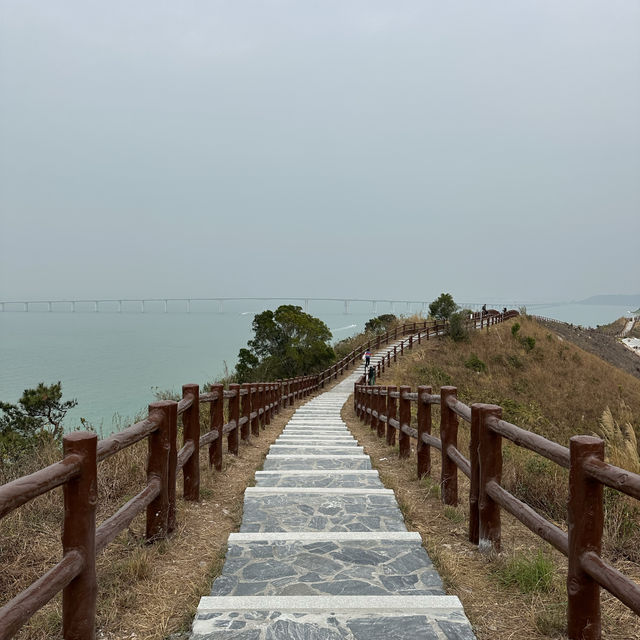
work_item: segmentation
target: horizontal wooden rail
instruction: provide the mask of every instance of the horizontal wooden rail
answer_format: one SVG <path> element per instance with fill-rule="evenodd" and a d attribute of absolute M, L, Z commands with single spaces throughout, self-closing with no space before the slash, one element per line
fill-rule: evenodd
<path fill-rule="evenodd" d="M 96 553 L 99 553 L 125 529 L 126 529 L 136 516 L 142 513 L 153 500 L 157 498 L 162 489 L 160 479 L 155 477 L 142 491 L 131 499 L 124 505 L 113 515 L 102 523 L 96 532 Z"/>
<path fill-rule="evenodd" d="M 114 434 L 105 439 L 101 440 L 98 444 L 97 450 L 98 462 L 102 461 L 114 455 L 120 451 L 146 438 L 158 428 L 158 422 L 154 418 L 150 417 L 134 424 L 120 432 Z"/>
<path fill-rule="evenodd" d="M 0 487 L 0 518 L 4 517 L 17 508 L 37 497 L 53 489 L 63 485 L 78 475 L 80 468 L 80 460 L 78 456 L 69 456 L 64 459 L 45 468 L 10 482 Z"/>
<path fill-rule="evenodd" d="M 615 489 L 639 500 L 640 500 L 640 475 L 605 462 L 596 458 L 590 458 L 585 461 L 585 471 L 590 477 L 611 488 Z"/>

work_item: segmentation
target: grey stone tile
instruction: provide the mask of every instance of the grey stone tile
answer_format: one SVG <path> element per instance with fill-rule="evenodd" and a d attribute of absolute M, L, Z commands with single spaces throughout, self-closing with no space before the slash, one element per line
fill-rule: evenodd
<path fill-rule="evenodd" d="M 329 542 L 277 541 L 230 543 L 222 575 L 214 584 L 212 595 L 248 595 L 245 584 L 252 579 L 262 585 L 262 591 L 252 591 L 251 595 L 307 595 L 311 594 L 356 595 L 444 595 L 440 579 L 420 541 L 394 541 L 370 539 Z M 398 575 L 396 565 L 399 558 L 406 570 Z M 305 588 L 296 590 L 295 584 L 305 584 Z M 408 566 L 409 557 L 414 561 Z"/>

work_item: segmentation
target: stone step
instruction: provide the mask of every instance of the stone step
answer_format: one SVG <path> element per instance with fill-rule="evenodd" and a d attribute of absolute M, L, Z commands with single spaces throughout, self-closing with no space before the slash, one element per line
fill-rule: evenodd
<path fill-rule="evenodd" d="M 301 492 L 297 488 L 286 488 L 254 487 L 246 489 L 243 516 L 240 532 L 296 531 L 406 531 L 402 515 L 397 505 L 393 493 L 384 495 L 377 494 L 375 490 L 350 490 L 357 492 L 352 494 L 344 493 L 350 489 L 339 489 L 340 493 L 330 493 L 337 489 L 307 489 Z M 265 493 L 265 489 L 273 489 L 274 493 Z M 253 492 L 248 489 L 261 490 Z"/>
<path fill-rule="evenodd" d="M 332 533 L 331 540 L 325 532 L 316 539 L 295 540 L 291 537 L 276 539 L 264 534 L 254 534 L 264 539 L 246 539 L 230 536 L 226 560 L 220 577 L 214 583 L 210 595 L 215 596 L 339 595 L 444 595 L 441 580 L 422 546 L 420 537 L 410 540 L 384 538 L 384 534 L 377 532 L 365 539 L 358 539 L 364 534 L 349 534 L 350 538 L 340 539 L 338 533 Z"/>
<path fill-rule="evenodd" d="M 323 469 L 327 470 L 336 469 L 371 469 L 371 462 L 369 457 L 365 455 L 310 455 L 308 456 L 300 455 L 294 456 L 275 456 L 266 458 L 263 467 L 264 470 L 288 469 L 292 470 L 295 469 L 304 470 Z"/>
<path fill-rule="evenodd" d="M 339 455 L 357 453 L 364 454 L 364 449 L 360 446 L 319 446 L 305 445 L 301 446 L 281 444 L 273 444 L 270 448 L 268 456 L 281 455 L 286 455 L 290 456 L 299 454 L 304 455 Z"/>
<path fill-rule="evenodd" d="M 322 425 L 311 423 L 291 423 L 282 431 L 286 433 L 296 432 L 313 433 L 321 432 L 341 434 L 348 434 L 350 433 L 346 425 L 334 424 L 336 425 Z"/>
<path fill-rule="evenodd" d="M 256 486 L 265 487 L 342 487 L 365 488 L 384 488 L 376 470 L 351 470 L 339 469 L 337 470 L 270 471 L 260 471 L 256 473 Z"/>
<path fill-rule="evenodd" d="M 202 598 L 194 622 L 192 639 L 197 640 L 303 640 L 474 640 L 475 638 L 457 596 L 210 596 Z"/>
<path fill-rule="evenodd" d="M 345 439 L 307 437 L 291 436 L 289 437 L 282 437 L 277 439 L 274 444 L 281 445 L 302 447 L 313 446 L 325 446 L 353 448 L 359 446 L 357 441 L 354 439 L 349 440 Z"/>
<path fill-rule="evenodd" d="M 318 441 L 351 442 L 358 442 L 353 436 L 348 433 L 338 433 L 326 435 L 322 434 L 306 433 L 289 433 L 285 429 L 277 439 L 276 442 L 281 441 L 288 441 L 293 440 L 305 442 L 314 440 Z"/>

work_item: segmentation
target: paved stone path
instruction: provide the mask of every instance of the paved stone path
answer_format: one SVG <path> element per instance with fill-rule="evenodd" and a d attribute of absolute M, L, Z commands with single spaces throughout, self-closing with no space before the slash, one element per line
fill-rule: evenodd
<path fill-rule="evenodd" d="M 331 390 L 309 401 L 297 410 L 266 457 L 264 470 L 256 472 L 256 486 L 246 489 L 241 532 L 230 535 L 227 555 L 221 576 L 215 580 L 210 596 L 202 597 L 193 626 L 191 640 L 476 640 L 457 596 L 447 596 L 417 532 L 408 532 L 392 491 L 384 488 L 370 461 L 342 421 L 339 413 L 352 391 L 360 369 Z"/>

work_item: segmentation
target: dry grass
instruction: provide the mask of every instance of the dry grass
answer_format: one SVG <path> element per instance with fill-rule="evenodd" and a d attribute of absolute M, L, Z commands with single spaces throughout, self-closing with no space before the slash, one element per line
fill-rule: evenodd
<path fill-rule="evenodd" d="M 239 458 L 225 454 L 223 471 L 218 473 L 208 468 L 206 452 L 201 453 L 201 502 L 191 504 L 178 499 L 177 514 L 178 529 L 168 539 L 149 546 L 144 541 L 145 515 L 140 516 L 98 557 L 98 579 L 99 589 L 97 619 L 98 637 L 110 640 L 129 638 L 157 640 L 188 630 L 200 597 L 207 594 L 223 563 L 229 533 L 238 529 L 241 521 L 244 489 L 250 485 L 270 446 L 280 433 L 295 409 L 284 409 L 250 444 L 241 442 Z M 3 568 L 0 578 L 1 605 L 25 588 L 52 566 L 60 557 L 61 491 L 53 491 L 29 503 L 0 522 L 0 556 Z M 146 442 L 124 450 L 99 466 L 99 524 L 145 485 Z M 27 623 L 15 638 L 22 640 L 48 640 L 61 638 L 61 598 L 60 594 Z M 53 449 L 32 462 L 35 469 L 52 462 L 60 455 Z M 178 496 L 183 491 L 179 481 Z"/>

